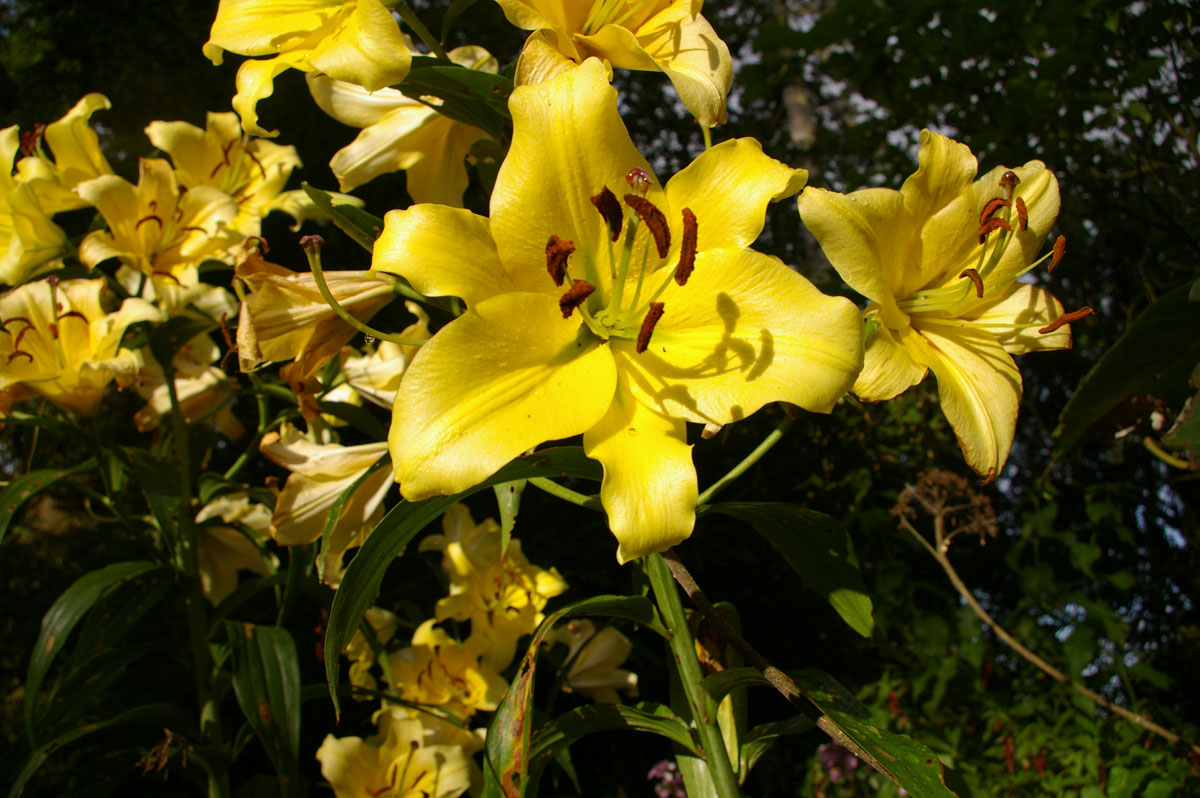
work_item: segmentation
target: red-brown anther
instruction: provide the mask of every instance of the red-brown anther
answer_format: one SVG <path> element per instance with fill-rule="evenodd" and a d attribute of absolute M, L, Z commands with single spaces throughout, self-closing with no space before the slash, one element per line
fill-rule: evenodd
<path fill-rule="evenodd" d="M 1044 335 L 1055 331 L 1063 326 L 1091 315 L 1094 313 L 1092 308 L 1086 306 L 1078 310 L 1068 313 L 1062 314 L 1048 325 L 1038 330 L 1038 333 Z"/>
<path fill-rule="evenodd" d="M 14 359 L 18 356 L 22 355 L 28 358 L 29 362 L 33 362 L 33 358 L 31 354 L 27 352 L 18 350 L 13 352 L 9 354 L 6 360 L 6 364 L 11 364 Z"/>
<path fill-rule="evenodd" d="M 1011 232 L 1011 227 L 1008 222 L 1001 218 L 997 217 L 992 217 L 986 221 L 980 226 L 979 233 L 979 242 L 982 246 L 989 234 L 997 229 L 1003 229 Z"/>
<path fill-rule="evenodd" d="M 626 181 L 634 193 L 643 198 L 652 183 L 652 181 L 648 173 L 639 167 L 636 167 L 629 170 L 625 177 Z"/>
<path fill-rule="evenodd" d="M 617 241 L 621 232 L 623 221 L 623 213 L 618 199 L 605 185 L 601 192 L 590 198 L 592 203 L 604 219 L 610 231 L 611 238 L 613 242 Z"/>
<path fill-rule="evenodd" d="M 597 289 L 587 281 L 576 279 L 571 286 L 560 298 L 559 305 L 564 319 L 569 318 L 575 308 L 579 306 Z"/>
<path fill-rule="evenodd" d="M 977 298 L 982 298 L 984 293 L 984 286 L 982 278 L 976 270 L 972 268 L 966 268 L 959 274 L 959 278 L 968 278 L 975 287 Z"/>
<path fill-rule="evenodd" d="M 57 317 L 57 321 L 61 322 L 65 319 L 70 318 L 77 318 L 82 320 L 86 325 L 88 322 L 87 318 L 82 312 L 72 310 L 66 313 L 62 313 Z"/>
<path fill-rule="evenodd" d="M 1028 228 L 1028 214 L 1026 205 L 1021 197 L 1017 197 L 1014 201 L 1014 206 L 1016 210 L 1018 218 L 1020 231 L 1025 232 Z"/>
<path fill-rule="evenodd" d="M 1010 205 L 1009 201 L 1000 197 L 995 197 L 987 201 L 981 212 L 979 220 L 980 226 L 988 220 L 999 210 Z"/>
<path fill-rule="evenodd" d="M 569 241 L 564 241 L 556 235 L 552 235 L 546 246 L 547 270 L 557 286 L 561 286 L 565 280 L 568 256 L 575 251 L 575 245 Z"/>
<path fill-rule="evenodd" d="M 648 347 L 654 328 L 663 315 L 664 309 L 664 303 L 660 302 L 651 302 L 647 313 L 643 320 L 636 343 L 636 352 L 639 354 L 644 352 Z"/>
<path fill-rule="evenodd" d="M 674 279 L 678 285 L 684 286 L 694 269 L 697 245 L 697 221 L 693 212 L 688 208 L 684 208 L 682 212 L 683 222 L 683 229 L 679 261 L 675 272 Z"/>
<path fill-rule="evenodd" d="M 1056 240 L 1053 246 L 1053 252 L 1051 260 L 1048 266 L 1048 272 L 1052 273 L 1065 256 L 1065 247 L 1066 243 L 1065 236 L 1060 235 Z"/>
<path fill-rule="evenodd" d="M 19 147 L 21 152 L 27 156 L 35 156 L 38 145 L 44 133 L 46 126 L 44 123 L 35 123 L 31 130 L 21 133 Z"/>
<path fill-rule="evenodd" d="M 161 231 L 163 224 L 162 219 L 155 215 L 149 215 L 139 220 L 135 225 L 135 230 L 141 227 L 142 224 L 151 221 L 157 222 L 157 223 Z"/>
<path fill-rule="evenodd" d="M 665 258 L 670 249 L 670 234 L 665 215 L 652 203 L 642 197 L 632 194 L 625 194 L 624 200 L 638 215 L 650 230 L 655 242 L 657 253 L 660 258 Z"/>

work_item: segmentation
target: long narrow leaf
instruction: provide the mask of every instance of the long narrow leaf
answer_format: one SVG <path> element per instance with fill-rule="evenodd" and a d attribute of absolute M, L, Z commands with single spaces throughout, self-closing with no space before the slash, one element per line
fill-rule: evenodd
<path fill-rule="evenodd" d="M 238 702 L 248 722 L 260 739 L 277 773 L 282 797 L 300 795 L 300 775 L 298 766 L 300 723 L 301 687 L 298 657 L 293 639 L 286 630 L 249 624 L 226 623 L 234 646 L 233 685 Z"/>
<path fill-rule="evenodd" d="M 64 469 L 46 469 L 34 471 L 15 478 L 0 492 L 0 542 L 2 542 L 6 532 L 13 520 L 18 509 L 30 498 L 51 485 L 71 475 L 96 468 L 97 461 L 93 457 L 73 467 Z"/>

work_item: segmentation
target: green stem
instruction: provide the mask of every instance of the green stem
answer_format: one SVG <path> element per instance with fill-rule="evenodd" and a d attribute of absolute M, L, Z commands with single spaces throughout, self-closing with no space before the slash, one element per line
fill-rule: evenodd
<path fill-rule="evenodd" d="M 255 395 L 257 405 L 258 419 L 256 431 L 243 452 L 224 474 L 225 480 L 234 480 L 241 471 L 258 453 L 258 446 L 269 425 L 268 412 L 268 403 L 265 394 L 257 391 Z M 255 379 L 251 377 L 252 383 L 258 383 Z"/>
<path fill-rule="evenodd" d="M 596 497 L 582 494 L 562 486 L 548 478 L 536 477 L 528 480 L 529 483 L 549 494 L 579 506 L 597 510 L 601 509 L 600 500 Z"/>
<path fill-rule="evenodd" d="M 399 345 L 419 347 L 428 342 L 426 339 L 412 339 L 381 332 L 367 325 L 348 312 L 334 297 L 328 286 L 324 277 L 319 254 L 319 246 L 304 246 L 314 278 L 319 291 L 326 302 L 340 318 L 356 330 L 370 337 L 395 343 Z"/>
<path fill-rule="evenodd" d="M 703 679 L 693 640 L 675 581 L 663 556 L 657 553 L 646 556 L 645 567 L 663 619 L 670 633 L 669 642 L 700 739 L 702 753 L 718 796 L 722 798 L 738 798 L 740 794 L 716 717 L 716 705 L 703 686 Z"/>
<path fill-rule="evenodd" d="M 432 34 L 415 13 L 405 0 L 397 0 L 393 6 L 402 19 L 431 51 L 438 58 L 449 63 L 453 63 L 439 41 Z"/>
<path fill-rule="evenodd" d="M 709 502 L 713 497 L 717 493 L 739 477 L 767 453 L 783 436 L 795 422 L 795 417 L 788 415 L 775 428 L 756 448 L 731 470 L 711 485 L 698 497 L 697 505 L 703 505 Z"/>

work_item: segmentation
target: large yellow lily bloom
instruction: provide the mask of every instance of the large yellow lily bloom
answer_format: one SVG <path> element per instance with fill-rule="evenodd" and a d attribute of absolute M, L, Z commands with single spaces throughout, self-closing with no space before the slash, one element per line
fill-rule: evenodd
<path fill-rule="evenodd" d="M 698 489 L 685 422 L 725 424 L 742 419 L 776 399 L 826 413 L 853 381 L 861 365 L 862 326 L 852 302 L 826 296 L 778 260 L 748 248 L 762 230 L 767 203 L 797 191 L 806 174 L 768 158 L 754 140 L 727 141 L 708 151 L 661 188 L 628 136 L 604 64 L 594 58 L 550 81 L 516 89 L 510 102 L 515 136 L 492 193 L 490 219 L 446 206 L 422 205 L 388 213 L 371 268 L 400 273 L 425 295 L 457 295 L 469 308 L 422 347 L 404 377 L 394 410 L 389 442 L 401 491 L 410 500 L 466 490 L 539 443 L 581 434 L 586 452 L 605 466 L 601 498 L 623 562 L 676 544 L 692 533 Z"/>
<path fill-rule="evenodd" d="M 1072 339 L 1060 304 L 1047 290 L 1016 281 L 1031 269 L 1061 206 L 1057 180 L 1039 160 L 1014 169 L 999 166 L 976 181 L 977 161 L 967 146 L 928 131 L 922 131 L 918 170 L 899 189 L 871 188 L 845 195 L 809 187 L 798 199 L 803 223 L 814 233 L 835 269 L 852 288 L 872 301 L 864 313 L 871 327 L 863 371 L 852 390 L 865 401 L 889 400 L 921 381 L 931 368 L 937 377 L 941 406 L 957 436 L 968 465 L 989 480 L 998 475 L 1011 447 L 1022 389 L 1021 376 L 1010 355 L 1069 347 Z"/>
<path fill-rule="evenodd" d="M 248 56 L 274 56 L 261 60 L 248 60 L 240 66 L 236 79 L 237 93 L 232 102 L 247 133 L 273 138 L 279 131 L 266 131 L 258 124 L 257 103 L 273 93 L 273 79 L 288 68 L 323 73 L 333 78 L 361 85 L 371 92 L 403 80 L 409 70 L 412 59 L 395 19 L 380 0 L 222 0 L 203 51 L 215 66 L 222 63 L 224 50 Z"/>
<path fill-rule="evenodd" d="M 16 125 L 0 130 L 0 284 L 16 285 L 45 271 L 61 268 L 61 256 L 71 248 L 66 233 L 51 220 L 50 215 L 44 210 L 32 185 L 12 175 L 13 162 L 19 147 L 20 133 Z"/>
<path fill-rule="evenodd" d="M 497 0 L 509 21 L 521 28 L 534 31 L 526 42 L 516 68 L 516 82 L 520 85 L 540 82 L 589 57 L 600 57 L 618 68 L 663 72 L 668 76 L 688 111 L 709 128 L 726 120 L 726 99 L 732 83 L 732 61 L 728 48 L 701 14 L 702 0 Z"/>
<path fill-rule="evenodd" d="M 33 153 L 19 162 L 17 169 L 20 180 L 31 184 L 45 212 L 52 214 L 84 207 L 89 203 L 74 191 L 75 187 L 88 180 L 113 173 L 100 148 L 98 136 L 89 123 L 92 115 L 97 111 L 111 108 L 111 104 L 105 96 L 98 93 L 89 93 L 82 98 L 60 119 L 47 125 L 38 138 L 36 146 L 29 148 Z M 52 160 L 44 153 L 43 142 L 48 146 L 53 156 Z"/>

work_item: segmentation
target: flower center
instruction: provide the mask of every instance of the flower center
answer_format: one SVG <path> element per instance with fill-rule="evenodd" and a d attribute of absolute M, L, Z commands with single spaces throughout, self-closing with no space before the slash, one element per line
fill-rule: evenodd
<path fill-rule="evenodd" d="M 697 219 L 689 208 L 682 209 L 682 234 L 675 269 L 666 269 L 671 251 L 671 233 L 665 213 L 644 196 L 652 182 L 644 170 L 635 167 L 625 176 L 632 192 L 624 195 L 622 203 L 606 185 L 590 200 L 609 230 L 607 259 L 611 288 L 606 297 L 586 280 L 572 278 L 568 261 L 576 248 L 574 243 L 552 235 L 546 247 L 547 271 L 557 286 L 571 280 L 559 303 L 565 320 L 577 309 L 585 325 L 601 339 L 622 338 L 635 341 L 638 354 L 647 349 L 655 326 L 664 313 L 664 303 L 657 301 L 673 279 L 680 286 L 685 285 L 695 266 L 697 243 Z M 665 277 L 652 291 L 647 284 L 647 277 L 662 273 Z M 639 233 L 644 226 L 646 233 L 639 239 Z"/>
<path fill-rule="evenodd" d="M 582 29 L 583 35 L 593 35 L 605 26 L 611 24 L 620 25 L 637 11 L 639 3 L 626 0 L 595 0 Z"/>

